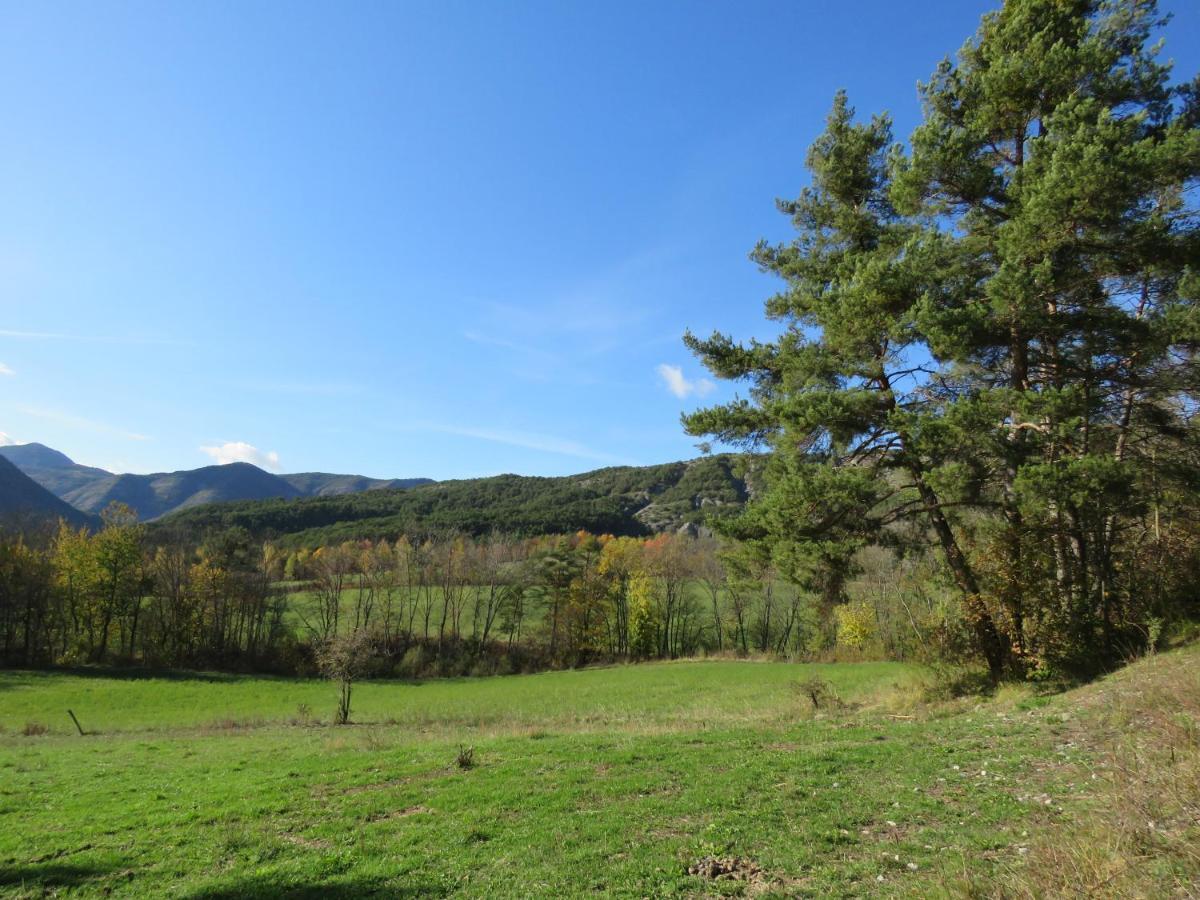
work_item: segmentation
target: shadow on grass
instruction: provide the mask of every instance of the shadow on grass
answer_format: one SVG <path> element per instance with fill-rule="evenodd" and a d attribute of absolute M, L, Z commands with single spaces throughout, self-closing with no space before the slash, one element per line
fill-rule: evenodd
<path fill-rule="evenodd" d="M 60 863 L 45 863 L 22 866 L 0 866 L 0 888 L 9 887 L 20 887 L 27 888 L 40 887 L 44 889 L 64 888 L 80 886 L 91 880 L 105 877 L 111 873 L 112 869 L 93 865 L 79 865 Z"/>
<path fill-rule="evenodd" d="M 421 898 L 449 896 L 449 892 L 445 887 L 427 883 L 398 883 L 392 879 L 373 879 L 369 878 L 311 882 L 263 875 L 230 881 L 223 885 L 202 888 L 186 895 L 186 900 L 265 900 L 269 898 L 286 898 L 290 900 L 347 900 L 360 897 Z"/>
<path fill-rule="evenodd" d="M 233 683 L 245 680 L 272 680 L 295 681 L 300 679 L 269 674 L 245 673 L 228 673 L 208 671 L 197 671 L 163 668 L 92 666 L 60 666 L 41 669 L 0 669 L 0 690 L 13 688 L 34 686 L 44 679 L 63 676 L 129 681 L 162 680 L 184 682 Z"/>

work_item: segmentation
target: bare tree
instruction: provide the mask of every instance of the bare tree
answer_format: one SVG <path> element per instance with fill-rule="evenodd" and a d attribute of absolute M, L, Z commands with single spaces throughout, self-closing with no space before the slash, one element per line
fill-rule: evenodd
<path fill-rule="evenodd" d="M 319 641 L 327 642 L 338 633 L 342 594 L 355 567 L 356 561 L 352 547 L 346 544 L 324 548 L 314 556 L 310 564 L 314 572 L 314 579 L 311 589 L 314 595 L 309 616 L 302 615 L 304 622 Z"/>
<path fill-rule="evenodd" d="M 711 605 L 713 632 L 718 651 L 724 650 L 724 632 L 721 600 L 727 586 L 727 573 L 720 555 L 720 543 L 715 537 L 702 537 L 696 539 L 691 546 L 694 573 L 704 587 L 709 597 Z"/>
<path fill-rule="evenodd" d="M 317 657 L 318 666 L 325 677 L 338 683 L 340 695 L 334 724 L 348 724 L 350 714 L 353 682 L 365 675 L 376 652 L 375 637 L 365 629 L 357 629 L 345 635 L 334 635 L 320 647 Z"/>
<path fill-rule="evenodd" d="M 516 562 L 518 558 L 518 545 L 512 540 L 500 535 L 493 535 L 491 539 L 474 547 L 471 566 L 471 580 L 474 584 L 475 595 L 472 633 L 482 644 L 486 644 L 494 626 L 507 590 L 516 576 Z"/>

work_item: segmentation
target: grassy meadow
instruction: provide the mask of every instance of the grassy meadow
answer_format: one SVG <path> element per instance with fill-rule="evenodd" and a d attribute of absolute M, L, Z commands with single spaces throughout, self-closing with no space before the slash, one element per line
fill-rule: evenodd
<path fill-rule="evenodd" d="M 419 682 L 363 681 L 354 687 L 354 719 L 361 723 L 383 723 L 404 728 L 490 730 L 549 728 L 577 730 L 689 728 L 738 721 L 782 725 L 796 716 L 798 700 L 794 685 L 805 676 L 827 679 L 843 697 L 865 699 L 883 690 L 906 691 L 921 681 L 917 668 L 888 662 L 799 666 L 772 662 L 688 662 L 571 670 L 502 678 L 440 679 Z M 104 733 L 263 726 L 301 720 L 306 706 L 313 724 L 328 721 L 333 710 L 334 688 L 324 680 L 185 673 L 172 677 L 156 677 L 134 670 L 122 678 L 101 674 L 66 674 L 40 671 L 0 672 L 0 721 L 10 732 L 30 721 L 51 725 L 53 732 L 77 733 L 65 710 L 73 709 L 86 729 Z"/>
<path fill-rule="evenodd" d="M 811 666 L 708 660 L 421 683 L 365 683 L 355 688 L 353 726 L 329 726 L 335 688 L 321 681 L 228 676 L 123 677 L 101 674 L 0 672 L 0 895 L 163 896 L 199 898 L 273 896 L 717 896 L 950 896 L 984 892 L 1024 869 L 1040 843 L 1086 815 L 1094 787 L 1071 729 L 1091 720 L 1071 694 L 1046 699 L 1013 689 L 994 699 L 925 704 L 919 697 L 930 676 L 894 662 Z M 817 710 L 799 685 L 816 676 L 832 685 L 842 704 Z M 719 879 L 687 871 L 708 857 L 733 870 Z M 81 738 L 66 715 L 73 709 L 89 733 Z M 473 747 L 473 765 L 459 766 L 461 749 Z"/>

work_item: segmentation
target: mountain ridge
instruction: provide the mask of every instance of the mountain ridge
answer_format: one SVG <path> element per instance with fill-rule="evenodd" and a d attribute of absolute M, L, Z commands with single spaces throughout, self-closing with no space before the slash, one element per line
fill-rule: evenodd
<path fill-rule="evenodd" d="M 348 540 L 417 537 L 440 531 L 482 535 L 492 531 L 526 535 L 568 533 L 580 530 L 634 536 L 701 527 L 709 515 L 740 510 L 752 492 L 755 465 L 753 457 L 725 454 L 645 467 L 610 467 L 568 476 L 550 477 L 507 475 L 436 482 L 400 491 L 386 489 L 340 496 L 219 503 L 173 513 L 156 523 L 164 529 L 179 528 L 195 533 L 234 527 L 243 528 L 258 538 L 273 539 L 290 546 L 316 546 Z"/>
<path fill-rule="evenodd" d="M 143 521 L 197 532 L 234 526 L 286 543 L 313 546 L 334 541 L 426 534 L 434 532 L 548 534 L 583 530 L 621 535 L 645 535 L 681 529 L 695 531 L 712 514 L 738 511 L 750 496 L 754 457 L 726 454 L 648 466 L 618 466 L 558 477 L 506 475 L 435 482 L 428 479 L 382 479 L 317 472 L 274 474 L 246 462 L 143 475 L 114 473 L 77 464 L 64 454 L 40 444 L 0 446 L 0 458 L 53 498 L 78 511 L 89 523 L 112 502 L 131 506 Z M 0 494 L 0 515 L 12 505 Z"/>
<path fill-rule="evenodd" d="M 313 472 L 277 475 L 243 462 L 148 474 L 117 473 L 76 463 L 65 454 L 39 443 L 0 446 L 0 455 L 52 495 L 86 514 L 96 515 L 112 502 L 124 503 L 134 509 L 140 519 L 150 521 L 174 512 L 211 502 L 339 495 L 352 492 L 382 489 L 405 489 L 419 484 L 430 483 L 429 479 L 375 479 L 364 476 Z"/>

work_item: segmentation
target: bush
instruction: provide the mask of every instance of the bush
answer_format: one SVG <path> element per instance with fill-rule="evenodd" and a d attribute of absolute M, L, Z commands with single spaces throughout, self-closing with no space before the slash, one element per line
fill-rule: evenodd
<path fill-rule="evenodd" d="M 496 674 L 497 670 L 497 666 L 494 660 L 490 660 L 486 658 L 481 658 L 472 665 L 470 670 L 469 675 L 473 677 L 484 677 Z"/>
<path fill-rule="evenodd" d="M 838 606 L 835 611 L 837 622 L 837 642 L 839 646 L 861 651 L 868 650 L 877 640 L 877 627 L 875 611 L 870 604 L 863 602 L 855 602 Z"/>
<path fill-rule="evenodd" d="M 996 689 L 986 670 L 975 667 L 966 667 L 935 663 L 931 665 L 932 678 L 923 691 L 923 699 L 927 702 L 941 702 L 968 696 L 981 696 L 991 694 Z"/>
<path fill-rule="evenodd" d="M 455 760 L 457 767 L 464 770 L 474 768 L 476 764 L 474 747 L 468 747 L 460 745 Z"/>
<path fill-rule="evenodd" d="M 796 692 L 811 703 L 814 710 L 839 708 L 843 705 L 832 684 L 822 678 L 814 677 L 798 682 L 794 686 Z"/>

